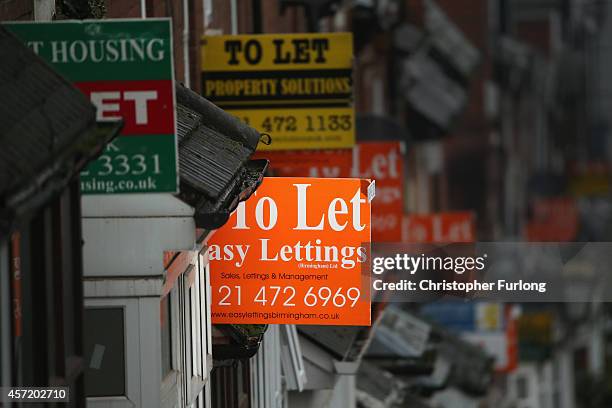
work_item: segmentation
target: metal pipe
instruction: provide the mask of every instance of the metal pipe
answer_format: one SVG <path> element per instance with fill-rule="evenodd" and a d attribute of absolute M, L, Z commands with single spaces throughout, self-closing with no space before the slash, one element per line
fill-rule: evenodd
<path fill-rule="evenodd" d="M 34 0 L 34 21 L 51 21 L 53 17 L 55 8 L 55 0 Z"/>
<path fill-rule="evenodd" d="M 234 35 L 238 34 L 238 9 L 237 0 L 231 0 L 230 4 L 231 6 L 231 34 Z"/>
<path fill-rule="evenodd" d="M 190 88 L 190 69 L 189 46 L 189 0 L 183 0 L 183 53 L 184 75 L 184 83 L 185 87 Z"/>

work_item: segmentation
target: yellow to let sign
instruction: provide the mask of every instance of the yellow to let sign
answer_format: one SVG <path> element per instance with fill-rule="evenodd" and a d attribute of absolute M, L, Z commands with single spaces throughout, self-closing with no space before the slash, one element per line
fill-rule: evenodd
<path fill-rule="evenodd" d="M 315 110 L 304 108 L 265 110 L 237 110 L 232 113 L 261 132 L 273 135 L 272 144 L 268 147 L 277 150 L 288 150 L 295 149 L 298 145 L 302 149 L 308 146 L 325 146 L 325 148 L 347 148 L 347 139 L 345 135 L 353 133 L 354 113 L 352 108 L 340 107 L 333 108 L 320 108 Z"/>
<path fill-rule="evenodd" d="M 204 71 L 247 71 L 301 69 L 350 69 L 352 64 L 353 52 L 351 33 L 297 33 L 293 34 L 228 35 L 203 37 L 202 67 Z"/>
<path fill-rule="evenodd" d="M 352 33 L 305 33 L 301 34 L 280 34 L 217 36 L 204 36 L 202 43 L 202 94 L 220 107 L 242 119 L 262 133 L 268 133 L 272 138 L 272 145 L 262 147 L 263 150 L 350 148 L 355 144 L 352 69 Z"/>

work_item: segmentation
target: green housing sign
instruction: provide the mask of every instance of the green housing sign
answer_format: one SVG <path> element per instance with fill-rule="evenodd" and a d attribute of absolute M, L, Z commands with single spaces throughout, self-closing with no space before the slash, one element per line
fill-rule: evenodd
<path fill-rule="evenodd" d="M 109 144 L 104 152 L 81 173 L 81 189 L 84 194 L 105 194 L 159 192 L 178 192 L 178 169 L 175 114 L 175 102 L 171 20 L 167 18 L 157 19 L 134 19 L 39 22 L 20 22 L 2 23 L 21 39 L 36 53 L 47 61 L 61 74 L 75 83 L 97 108 L 97 121 L 123 119 L 124 127 L 119 137 Z"/>

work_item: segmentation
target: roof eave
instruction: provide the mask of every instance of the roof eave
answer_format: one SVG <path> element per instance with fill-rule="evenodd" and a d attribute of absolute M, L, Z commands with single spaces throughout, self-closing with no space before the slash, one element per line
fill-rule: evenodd
<path fill-rule="evenodd" d="M 0 209 L 0 232 L 7 233 L 13 229 L 18 219 L 34 213 L 42 206 L 59 193 L 84 169 L 86 165 L 100 155 L 105 146 L 118 135 L 123 126 L 123 120 L 117 121 L 94 122 L 81 132 L 86 134 L 78 143 L 74 144 L 52 160 L 47 168 L 42 170 L 24 186 L 4 199 L 5 207 Z"/>
<path fill-rule="evenodd" d="M 236 208 L 240 202 L 245 201 L 250 197 L 261 184 L 269 164 L 268 160 L 252 160 L 248 162 L 234 179 L 224 195 L 211 205 L 201 206 L 197 208 L 194 216 L 196 223 L 196 227 L 208 230 L 218 229 L 224 225 L 228 220 L 231 214 Z"/>

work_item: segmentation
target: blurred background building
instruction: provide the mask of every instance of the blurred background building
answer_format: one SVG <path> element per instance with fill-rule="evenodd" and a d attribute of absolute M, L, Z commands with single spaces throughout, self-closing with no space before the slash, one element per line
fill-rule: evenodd
<path fill-rule="evenodd" d="M 40 204 L 13 226 L 2 220 L 0 237 L 2 384 L 48 384 L 60 377 L 75 387 L 77 405 L 87 397 L 88 406 L 197 407 L 431 407 L 602 408 L 612 406 L 612 308 L 604 303 L 488 304 L 464 306 L 433 304 L 378 308 L 372 329 L 280 326 L 211 326 L 205 251 L 205 235 L 224 224 L 185 197 L 168 196 L 164 206 L 139 213 L 133 219 L 172 214 L 187 221 L 181 242 L 156 242 L 153 250 L 166 253 L 154 273 L 129 272 L 108 254 L 84 258 L 84 272 L 76 266 L 58 282 L 53 281 L 51 260 L 38 269 L 26 261 L 34 245 L 51 245 L 57 229 L 72 221 L 58 216 L 61 206 L 73 205 L 79 194 L 68 179 L 54 194 L 40 191 Z M 172 17 L 174 35 L 174 57 L 180 109 L 200 115 L 201 121 L 181 137 L 205 139 L 209 120 L 232 120 L 219 114 L 208 117 L 205 102 L 189 92 L 201 93 L 201 36 L 224 34 L 351 31 L 354 36 L 354 103 L 358 118 L 358 143 L 376 139 L 399 142 L 403 168 L 403 240 L 438 242 L 427 225 L 437 216 L 450 226 L 468 222 L 463 241 L 610 241 L 612 237 L 612 203 L 610 199 L 612 97 L 612 2 L 603 0 L 0 0 L 0 20 L 27 20 Z M 66 343 L 66 362 L 73 353 L 79 359 L 73 374 L 55 360 L 41 365 L 29 360 L 42 338 L 51 356 L 62 338 Z M 90 364 L 96 345 L 107 341 L 127 345 L 111 370 L 93 373 Z M 241 164 L 228 170 L 235 188 L 244 169 L 263 175 L 264 163 L 246 165 L 258 144 L 253 130 Z M 84 203 L 85 237 L 105 214 L 102 208 Z M 182 183 L 220 209 L 210 185 L 182 178 Z M 54 303 L 53 288 L 75 286 L 85 275 L 85 289 Z M 42 321 L 66 331 L 65 338 L 54 332 L 54 341 L 36 335 Z M 51 307 L 45 319 L 30 300 L 40 294 Z M 130 278 L 137 289 L 129 293 L 115 283 Z M 61 239 L 80 240 L 81 229 L 75 228 Z M 180 153 L 181 166 L 193 166 L 187 151 Z M 3 107 L 19 96 L 3 90 Z M 0 188 L 4 212 L 12 192 Z M 94 268 L 113 270 L 102 283 Z M 8 314 L 10 299 L 19 309 L 19 319 Z M 105 338 L 107 329 L 116 324 L 118 338 Z M 143 263 L 151 253 L 152 248 L 139 247 Z M 74 243 L 74 261 L 80 263 L 81 247 Z M 60 306 L 66 309 L 63 320 L 54 324 Z M 47 282 L 35 284 L 33 277 L 45 275 Z M 70 330 L 86 329 L 84 340 Z M 72 315 L 66 306 L 76 301 Z M 116 319 L 116 309 L 128 313 Z M 110 239 L 96 232 L 96 240 Z M 482 323 L 482 312 L 492 317 Z M 19 271 L 14 257 L 22 259 Z M 236 196 L 244 192 L 229 188 Z"/>

